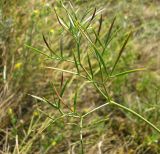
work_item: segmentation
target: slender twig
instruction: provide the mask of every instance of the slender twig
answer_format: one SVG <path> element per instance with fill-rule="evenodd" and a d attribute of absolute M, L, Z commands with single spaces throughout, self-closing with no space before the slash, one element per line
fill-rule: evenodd
<path fill-rule="evenodd" d="M 81 154 L 84 154 L 83 139 L 83 117 L 81 115 L 80 120 L 80 138 L 81 150 Z"/>
<path fill-rule="evenodd" d="M 46 68 L 56 70 L 67 73 L 80 76 L 81 77 L 85 79 L 86 79 L 88 78 L 83 75 L 79 74 L 75 72 L 70 71 L 57 68 L 51 67 L 44 67 Z"/>
<path fill-rule="evenodd" d="M 71 112 L 73 112 L 72 108 L 67 105 L 63 100 L 57 90 L 55 86 L 54 85 L 53 83 L 52 86 L 53 84 L 53 88 L 57 96 L 64 106 L 68 108 Z"/>
<path fill-rule="evenodd" d="M 160 129 L 158 128 L 152 123 L 142 116 L 136 112 L 131 109 L 124 106 L 120 104 L 113 101 L 111 101 L 111 104 L 125 110 L 131 113 L 139 118 L 145 122 L 149 125 L 159 133 L 160 133 Z"/>
<path fill-rule="evenodd" d="M 100 109 L 101 108 L 102 108 L 110 104 L 109 102 L 108 102 L 104 104 L 100 106 L 99 106 L 88 112 L 82 116 L 83 118 L 92 113 Z"/>

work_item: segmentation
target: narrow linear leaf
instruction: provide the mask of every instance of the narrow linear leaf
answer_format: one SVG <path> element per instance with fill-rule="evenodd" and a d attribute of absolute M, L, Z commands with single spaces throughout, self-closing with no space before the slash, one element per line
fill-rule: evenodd
<path fill-rule="evenodd" d="M 37 110 L 40 112 L 53 121 L 55 121 L 55 118 L 50 116 L 50 115 L 40 109 Z"/>
<path fill-rule="evenodd" d="M 81 29 L 83 28 L 79 26 L 79 28 L 81 31 L 83 35 L 84 35 L 91 45 L 95 52 L 97 57 L 97 61 L 99 57 L 100 61 L 102 64 L 104 68 L 106 74 L 108 75 L 107 69 L 104 61 L 101 55 L 98 51 L 97 47 L 96 46 L 92 41 L 88 34 L 86 33 L 84 29 Z"/>
<path fill-rule="evenodd" d="M 54 9 L 56 16 L 57 19 L 60 25 L 66 29 L 68 32 L 68 28 L 69 29 L 67 24 L 59 17 L 55 8 Z"/>
<path fill-rule="evenodd" d="M 68 8 L 67 9 L 63 2 L 61 1 L 61 4 L 65 11 L 66 11 L 67 15 L 69 15 L 73 17 L 75 16 L 76 17 L 76 14 L 75 14 L 74 8 L 71 2 L 69 1 L 69 3 L 72 13 L 69 12 Z M 73 15 L 75 15 L 73 16 Z"/>
<path fill-rule="evenodd" d="M 96 8 L 95 8 L 91 18 L 90 21 L 91 22 L 94 18 L 96 14 Z"/>
<path fill-rule="evenodd" d="M 53 50 L 52 50 L 47 41 L 44 35 L 45 34 L 42 34 L 43 38 L 43 40 L 45 43 L 50 52 L 54 54 L 55 56 L 60 57 L 58 56 L 57 55 Z"/>
<path fill-rule="evenodd" d="M 69 4 L 73 14 L 76 20 L 78 20 L 76 13 L 76 10 L 75 12 L 74 7 L 71 1 L 69 1 Z"/>
<path fill-rule="evenodd" d="M 106 49 L 106 48 L 111 41 L 115 38 L 117 34 L 121 29 L 122 28 L 118 28 L 112 32 L 112 34 L 109 39 L 107 43 L 104 47 L 102 52 L 102 56 L 103 56 Z"/>
<path fill-rule="evenodd" d="M 113 27 L 116 19 L 116 18 L 115 16 L 111 24 L 107 34 L 106 37 L 105 42 L 105 46 L 106 46 L 110 38 Z"/>
<path fill-rule="evenodd" d="M 61 99 L 63 95 L 67 86 L 69 82 L 69 78 L 65 83 L 61 90 L 60 95 Z M 60 100 L 61 102 L 60 98 L 58 102 L 58 106 L 60 109 Z"/>
<path fill-rule="evenodd" d="M 64 76 L 62 71 L 61 80 L 61 85 L 60 83 L 61 90 L 64 82 Z"/>
<path fill-rule="evenodd" d="M 80 76 L 81 77 L 85 79 L 87 79 L 87 77 L 83 75 L 79 74 L 75 72 L 70 71 L 57 68 L 51 67 L 44 67 L 46 68 L 54 70 L 56 70 L 67 73 Z"/>
<path fill-rule="evenodd" d="M 63 59 L 63 38 L 61 36 L 60 43 L 60 50 L 61 56 Z"/>
<path fill-rule="evenodd" d="M 97 43 L 98 40 L 98 42 L 101 46 L 103 49 L 103 51 L 105 47 L 104 46 L 98 35 L 95 31 L 93 28 L 93 33 L 94 33 L 96 37 L 95 44 Z"/>
<path fill-rule="evenodd" d="M 80 21 L 83 22 L 83 21 L 86 17 L 92 10 L 90 9 L 88 10 L 86 10 Z"/>
<path fill-rule="evenodd" d="M 71 31 L 74 27 L 75 29 L 75 25 L 73 20 L 70 14 L 67 12 L 68 14 L 67 13 L 70 23 L 70 29 Z"/>
<path fill-rule="evenodd" d="M 78 59 L 79 63 L 81 63 L 80 48 L 80 38 L 77 42 L 77 47 Z"/>
<path fill-rule="evenodd" d="M 55 103 L 57 107 L 57 110 L 58 108 L 60 112 L 61 111 L 60 106 L 60 101 L 58 99 L 58 101 L 54 98 L 56 97 L 53 97 Z M 51 82 L 50 81 L 50 85 L 53 96 L 56 96 L 55 95 L 55 91 L 53 87 L 53 83 Z M 62 91 L 62 86 L 61 89 Z M 62 71 L 62 73 L 63 73 L 63 72 Z"/>
<path fill-rule="evenodd" d="M 97 126 L 97 124 L 102 123 L 109 120 L 108 116 L 107 118 L 93 122 L 90 124 L 86 126 L 88 127 Z"/>
<path fill-rule="evenodd" d="M 120 50 L 119 54 L 114 64 L 111 72 L 110 74 L 111 76 L 113 72 L 122 54 L 127 43 L 131 35 L 131 33 L 130 33 L 124 43 L 121 49 Z"/>
<path fill-rule="evenodd" d="M 107 69 L 104 61 L 101 55 L 97 50 L 98 49 L 95 49 L 96 55 L 98 55 L 97 59 L 99 56 L 99 59 L 104 68 L 106 74 L 108 75 Z"/>
<path fill-rule="evenodd" d="M 106 36 L 105 43 L 105 47 L 102 53 L 102 55 L 103 55 L 107 46 L 109 42 L 111 37 L 111 33 L 116 19 L 116 18 L 115 16 L 111 24 L 107 34 Z"/>
<path fill-rule="evenodd" d="M 63 87 L 62 88 L 61 92 L 60 93 L 61 98 L 62 97 L 67 86 L 69 82 L 69 78 L 65 83 Z"/>
<path fill-rule="evenodd" d="M 78 73 L 66 70 L 65 70 L 58 68 L 51 67 L 47 67 L 45 68 L 56 70 L 63 72 L 70 73 L 71 74 L 78 75 Z"/>
<path fill-rule="evenodd" d="M 103 18 L 102 17 L 102 13 L 101 16 L 99 20 L 99 26 L 97 34 L 97 36 L 99 36 L 102 26 Z M 97 42 L 97 38 L 98 38 L 100 37 L 96 37 L 96 39 L 95 44 Z M 100 40 L 100 39 L 99 38 L 99 40 Z"/>
<path fill-rule="evenodd" d="M 74 97 L 74 113 L 76 113 L 77 107 L 77 90 Z"/>
<path fill-rule="evenodd" d="M 98 59 L 99 68 L 101 76 L 102 82 L 103 80 L 103 73 L 101 63 L 98 57 L 97 61 Z"/>
<path fill-rule="evenodd" d="M 57 90 L 56 87 L 55 87 L 53 82 L 52 81 L 52 85 L 56 95 L 57 95 L 58 99 L 60 100 L 63 105 L 71 111 L 73 112 L 71 108 L 65 103 L 60 95 Z M 58 107 L 60 108 L 60 104 L 58 104 L 59 106 Z"/>
<path fill-rule="evenodd" d="M 73 51 L 73 55 L 75 63 L 75 64 L 78 74 L 80 73 L 78 65 L 74 52 Z"/>
<path fill-rule="evenodd" d="M 72 10 L 72 13 L 69 12 L 68 9 L 65 7 L 65 5 L 61 2 L 61 4 L 64 9 L 66 11 L 66 14 L 67 14 L 70 23 L 70 27 L 67 26 L 71 32 L 74 33 L 74 30 L 75 30 L 75 21 L 77 18 L 75 12 L 71 9 Z M 71 8 L 73 8 L 71 7 Z M 73 12 L 74 12 L 74 13 Z M 64 21 L 63 22 L 64 22 Z M 67 25 L 67 24 L 66 25 Z"/>
<path fill-rule="evenodd" d="M 52 59 L 52 57 L 46 54 L 40 50 L 33 47 L 25 44 L 26 47 L 31 49 L 37 53 L 41 54 L 49 58 L 50 59 Z"/>
<path fill-rule="evenodd" d="M 102 10 L 97 10 L 95 14 L 96 17 L 97 15 L 102 13 L 105 9 L 100 9 Z M 89 22 L 87 21 L 91 21 L 89 20 L 93 17 L 91 16 L 85 20 L 84 23 Z"/>
<path fill-rule="evenodd" d="M 136 72 L 141 71 L 147 70 L 144 68 L 140 68 L 138 69 L 129 70 L 124 72 L 123 72 L 110 76 L 112 78 L 124 75 Z"/>
<path fill-rule="evenodd" d="M 126 111 L 131 113 L 143 121 L 150 126 L 159 133 L 160 133 L 160 129 L 158 128 L 152 123 L 138 113 L 131 109 L 124 106 L 119 103 L 117 103 L 113 101 L 111 101 L 111 105 L 112 104 Z"/>
<path fill-rule="evenodd" d="M 53 97 L 54 102 L 57 104 L 57 102 L 54 96 L 55 95 L 55 91 L 53 89 L 52 84 L 53 83 L 49 82 L 50 89 Z"/>
<path fill-rule="evenodd" d="M 91 45 L 95 47 L 95 46 L 91 39 L 87 33 L 80 24 L 79 26 L 78 24 L 79 28 L 79 29 L 81 32 L 91 44 Z"/>
<path fill-rule="evenodd" d="M 64 58 L 58 57 L 53 57 L 46 54 L 40 50 L 31 46 L 25 44 L 26 47 L 31 49 L 35 52 L 41 54 L 45 56 L 49 59 L 52 59 L 62 61 L 66 61 L 72 63 L 74 63 L 74 61 L 68 59 L 68 57 L 62 57 Z"/>
<path fill-rule="evenodd" d="M 91 46 L 94 50 L 98 51 L 97 47 L 96 46 L 93 42 L 89 35 L 88 35 L 87 31 L 85 31 L 81 25 L 79 25 L 79 29 L 83 35 L 84 35 L 91 45 Z"/>
<path fill-rule="evenodd" d="M 36 99 L 46 103 L 46 100 L 38 96 L 33 95 L 29 94 L 28 95 Z"/>
<path fill-rule="evenodd" d="M 89 27 L 96 14 L 96 8 L 95 8 L 93 13 L 91 17 L 90 18 L 88 25 L 87 24 L 86 29 Z"/>
<path fill-rule="evenodd" d="M 93 80 L 93 72 L 91 63 L 90 58 L 87 52 L 87 58 L 90 71 L 92 78 Z"/>
<path fill-rule="evenodd" d="M 34 98 L 48 104 L 57 109 L 58 107 L 57 108 L 56 104 L 53 104 L 49 102 L 49 101 L 44 98 L 42 98 L 38 96 L 27 94 Z"/>
<path fill-rule="evenodd" d="M 57 109 L 58 109 L 58 108 L 57 104 L 53 104 L 47 100 L 46 100 L 49 105 Z"/>

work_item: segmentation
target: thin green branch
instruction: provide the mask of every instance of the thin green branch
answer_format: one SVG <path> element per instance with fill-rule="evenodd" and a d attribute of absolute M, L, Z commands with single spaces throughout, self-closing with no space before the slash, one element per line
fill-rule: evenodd
<path fill-rule="evenodd" d="M 152 123 L 142 116 L 136 112 L 131 109 L 128 108 L 120 104 L 113 101 L 111 101 L 111 106 L 113 104 L 114 105 L 129 112 L 136 116 L 140 119 L 145 122 L 155 130 L 159 133 L 160 133 L 160 129 L 158 128 Z"/>
<path fill-rule="evenodd" d="M 46 68 L 54 70 L 56 70 L 67 73 L 80 76 L 81 77 L 85 79 L 87 79 L 87 77 L 83 75 L 79 74 L 75 72 L 70 71 L 61 69 L 60 68 L 48 67 L 44 67 Z"/>
<path fill-rule="evenodd" d="M 88 115 L 100 109 L 101 108 L 102 108 L 110 104 L 109 102 L 108 102 L 104 104 L 95 108 L 82 116 L 84 118 Z"/>
<path fill-rule="evenodd" d="M 80 136 L 81 150 L 81 154 L 84 154 L 83 139 L 83 117 L 80 117 Z"/>

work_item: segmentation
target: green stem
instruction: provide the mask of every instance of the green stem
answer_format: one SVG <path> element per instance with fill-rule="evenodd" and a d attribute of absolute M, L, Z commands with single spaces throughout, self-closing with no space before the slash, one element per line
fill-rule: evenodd
<path fill-rule="evenodd" d="M 160 129 L 158 128 L 153 124 L 142 116 L 136 112 L 131 109 L 128 108 L 120 104 L 113 101 L 111 101 L 111 105 L 112 104 L 119 107 L 120 108 L 125 110 L 131 113 L 139 118 L 145 122 L 149 125 L 159 133 L 160 133 Z"/>
<path fill-rule="evenodd" d="M 61 115 L 64 115 L 63 111 L 59 108 L 58 109 Z"/>
<path fill-rule="evenodd" d="M 81 115 L 80 120 L 80 138 L 81 150 L 81 154 L 84 154 L 83 139 L 83 117 Z"/>
<path fill-rule="evenodd" d="M 139 114 L 133 110 L 122 105 L 113 101 L 109 100 L 109 103 L 112 105 L 114 105 L 124 110 L 126 110 L 126 111 L 131 113 L 136 116 L 140 119 L 145 122 L 155 130 L 159 133 L 160 133 L 160 129 L 158 128 L 152 123 Z M 96 83 L 93 82 L 94 85 L 99 92 L 104 96 L 106 100 L 108 100 L 108 96 L 105 95 L 102 90 L 98 87 Z"/>
<path fill-rule="evenodd" d="M 102 107 L 109 105 L 111 103 L 108 102 L 104 104 L 96 108 L 95 108 L 82 116 L 83 118 L 92 113 L 93 112 L 94 112 L 100 109 L 100 108 L 104 108 Z"/>

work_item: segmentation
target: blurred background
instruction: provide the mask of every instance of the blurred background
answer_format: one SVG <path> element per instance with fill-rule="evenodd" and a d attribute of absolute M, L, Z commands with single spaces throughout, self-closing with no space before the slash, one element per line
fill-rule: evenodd
<path fill-rule="evenodd" d="M 53 7 L 55 7 L 59 15 L 65 19 L 66 15 L 57 1 L 51 0 L 1 0 L 0 3 L 0 88 L 0 153 L 5 154 L 13 153 L 16 154 L 58 154 L 77 153 L 78 146 L 74 144 L 79 138 L 78 131 L 74 126 L 65 125 L 75 121 L 72 119 L 61 120 L 45 128 L 52 121 L 44 115 L 47 113 L 56 117 L 58 113 L 55 112 L 53 108 L 32 98 L 29 94 L 47 98 L 53 101 L 53 98 L 50 86 L 50 81 L 54 80 L 57 84 L 60 82 L 60 73 L 58 72 L 46 69 L 45 66 L 54 66 L 57 64 L 52 60 L 47 60 L 45 56 L 36 53 L 24 45 L 26 44 L 38 49 L 48 54 L 49 52 L 43 40 L 42 34 L 44 34 L 51 47 L 56 51 L 60 50 L 60 41 L 63 37 L 63 48 L 66 53 L 73 47 L 73 41 L 67 33 L 63 31 L 57 20 Z M 71 0 L 75 10 L 77 10 L 80 17 L 87 11 L 90 10 L 90 15 L 92 15 L 95 8 L 102 10 L 103 22 L 101 33 L 102 34 L 107 32 L 115 16 L 116 17 L 115 26 L 119 30 L 108 47 L 109 55 L 108 60 L 110 64 L 123 44 L 124 38 L 128 32 L 132 31 L 133 33 L 116 69 L 117 73 L 126 70 L 137 68 L 146 68 L 145 71 L 128 75 L 115 79 L 110 89 L 112 97 L 118 102 L 122 103 L 126 106 L 135 110 L 157 126 L 160 126 L 160 50 L 160 0 Z M 101 144 L 100 148 L 101 153 L 112 154 L 135 154 L 156 154 L 160 153 L 160 135 L 144 123 L 133 116 L 117 108 L 106 108 L 95 113 L 85 121 L 87 122 L 105 117 L 107 120 L 99 124 L 88 129 L 84 132 L 85 146 L 86 153 L 90 154 L 99 152 L 99 144 Z M 95 89 L 80 80 L 78 86 L 81 86 L 80 94 L 78 100 L 78 106 L 80 111 L 85 113 L 95 106 L 104 103 L 104 99 L 99 95 Z M 66 90 L 66 95 L 63 99 L 69 100 L 73 97 L 72 94 L 74 92 L 75 82 Z M 97 15 L 96 19 L 93 23 L 94 28 L 98 27 L 98 21 L 101 15 Z M 63 67 L 70 68 L 69 64 L 63 64 Z M 68 7 L 68 0 L 63 3 Z"/>

